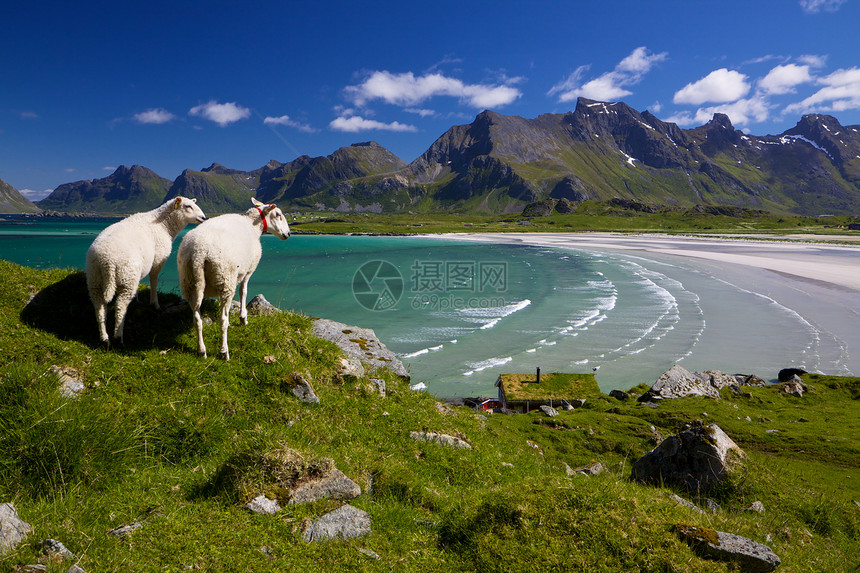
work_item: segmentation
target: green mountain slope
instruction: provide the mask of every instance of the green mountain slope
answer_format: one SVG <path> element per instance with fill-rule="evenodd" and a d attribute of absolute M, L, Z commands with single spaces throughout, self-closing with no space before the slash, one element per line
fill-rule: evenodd
<path fill-rule="evenodd" d="M 4 181 L 0 179 L 0 213 L 16 214 L 19 213 L 34 213 L 39 211 L 38 207 L 20 194 L 18 190 Z"/>
<path fill-rule="evenodd" d="M 121 166 L 109 176 L 101 179 L 87 180 L 64 184 L 58 187 L 46 198 L 36 203 L 41 209 L 69 212 L 88 212 L 104 214 L 118 214 L 152 210 L 164 201 L 171 182 L 145 167 L 135 165 L 131 167 Z"/>

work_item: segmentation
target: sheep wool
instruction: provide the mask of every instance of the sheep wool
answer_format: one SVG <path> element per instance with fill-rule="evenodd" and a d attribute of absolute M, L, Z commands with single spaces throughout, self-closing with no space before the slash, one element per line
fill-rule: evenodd
<path fill-rule="evenodd" d="M 204 222 L 206 217 L 194 199 L 177 197 L 152 210 L 132 215 L 107 227 L 97 236 L 87 251 L 86 260 L 86 276 L 89 293 L 95 309 L 100 339 L 104 343 L 109 344 L 106 322 L 107 305 L 116 295 L 114 339 L 122 345 L 126 312 L 132 299 L 136 294 L 140 282 L 146 275 L 150 277 L 150 302 L 155 308 L 159 308 L 157 293 L 158 276 L 171 252 L 173 240 L 187 224 Z"/>
<path fill-rule="evenodd" d="M 240 292 L 240 324 L 247 324 L 247 313 L 246 302 L 248 281 L 258 265 L 262 255 L 261 236 L 267 232 L 283 240 L 289 238 L 290 232 L 286 218 L 278 207 L 272 204 L 266 205 L 252 198 L 255 207 L 242 214 L 228 214 L 214 217 L 188 232 L 182 241 L 177 253 L 177 262 L 181 291 L 193 311 L 198 337 L 198 352 L 206 358 L 207 354 L 202 332 L 203 323 L 200 308 L 204 297 L 217 297 L 220 303 L 221 355 L 224 359 L 229 360 L 227 337 L 230 308 L 238 285 Z"/>

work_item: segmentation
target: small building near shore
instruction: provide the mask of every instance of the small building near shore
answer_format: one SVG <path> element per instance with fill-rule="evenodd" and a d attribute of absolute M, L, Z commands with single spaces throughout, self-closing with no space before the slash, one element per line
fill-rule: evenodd
<path fill-rule="evenodd" d="M 498 400 L 505 409 L 516 412 L 526 413 L 539 408 L 543 405 L 554 407 L 560 406 L 562 402 L 597 395 L 600 391 L 593 373 L 586 374 L 574 373 L 541 373 L 538 367 L 535 373 L 527 374 L 500 374 L 495 384 L 498 389 Z"/>

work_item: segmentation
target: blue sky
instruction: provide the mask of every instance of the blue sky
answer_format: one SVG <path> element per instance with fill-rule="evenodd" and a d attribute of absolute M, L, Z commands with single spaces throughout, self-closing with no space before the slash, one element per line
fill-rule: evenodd
<path fill-rule="evenodd" d="M 284 163 L 304 154 L 318 157 L 355 142 L 376 140 L 406 161 L 413 161 L 452 125 L 469 123 L 484 109 L 530 118 L 573 110 L 578 96 L 625 103 L 687 128 L 702 125 L 717 111 L 728 113 L 736 127 L 758 135 L 782 133 L 808 112 L 834 114 L 843 125 L 860 124 L 860 0 L 529 1 L 437 0 L 419 3 L 381 1 L 249 2 L 47 2 L 5 2 L 0 9 L 0 177 L 34 200 L 65 182 L 104 177 L 120 165 L 143 164 L 172 181 L 186 168 L 198 170 L 215 162 L 244 171 L 258 168 L 273 158 Z"/>

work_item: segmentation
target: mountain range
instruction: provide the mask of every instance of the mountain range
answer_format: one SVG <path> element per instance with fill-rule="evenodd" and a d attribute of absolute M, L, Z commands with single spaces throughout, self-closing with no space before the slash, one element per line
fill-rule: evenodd
<path fill-rule="evenodd" d="M 519 212 L 530 202 L 550 198 L 565 198 L 571 201 L 620 199 L 661 206 L 728 205 L 789 214 L 856 214 L 860 208 L 860 126 L 842 126 L 834 116 L 815 114 L 803 116 L 796 126 L 779 135 L 755 136 L 736 129 L 726 115 L 717 114 L 704 126 L 688 129 L 660 120 L 648 111 L 640 113 L 622 102 L 601 102 L 580 98 L 574 111 L 562 114 L 545 114 L 531 120 L 484 110 L 470 124 L 453 126 L 410 164 L 374 142 L 352 144 L 324 157 L 302 156 L 285 164 L 273 160 L 253 171 L 241 171 L 214 164 L 198 172 L 187 168 L 172 182 L 141 166 L 121 167 L 107 178 L 63 184 L 36 205 L 43 210 L 123 213 L 148 209 L 176 195 L 195 197 L 206 212 L 246 210 L 251 195 L 289 210 L 314 210 L 392 212 Z"/>

